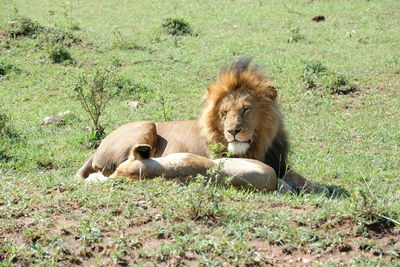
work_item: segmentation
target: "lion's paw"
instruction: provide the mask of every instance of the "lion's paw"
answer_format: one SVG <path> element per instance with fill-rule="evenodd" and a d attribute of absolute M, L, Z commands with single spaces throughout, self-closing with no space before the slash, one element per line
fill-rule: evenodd
<path fill-rule="evenodd" d="M 99 182 L 107 180 L 110 177 L 105 176 L 100 172 L 95 172 L 97 173 L 93 173 L 88 176 L 85 180 L 85 182 Z"/>

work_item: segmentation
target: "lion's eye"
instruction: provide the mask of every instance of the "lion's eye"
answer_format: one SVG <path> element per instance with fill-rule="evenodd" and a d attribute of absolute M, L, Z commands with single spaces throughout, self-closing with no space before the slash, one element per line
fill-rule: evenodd
<path fill-rule="evenodd" d="M 223 118 L 226 117 L 227 113 L 227 111 L 223 111 L 222 110 L 221 115 Z"/>

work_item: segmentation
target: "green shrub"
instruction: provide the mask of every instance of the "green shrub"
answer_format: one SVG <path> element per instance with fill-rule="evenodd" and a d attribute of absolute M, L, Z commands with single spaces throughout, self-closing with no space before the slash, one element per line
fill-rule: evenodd
<path fill-rule="evenodd" d="M 329 85 L 328 85 L 331 92 L 331 93 L 336 94 L 343 95 L 351 93 L 356 91 L 356 87 L 350 83 L 349 79 L 346 75 L 342 74 L 335 74 L 331 79 L 331 81 Z"/>
<path fill-rule="evenodd" d="M 6 61 L 0 58 L 0 77 L 9 74 L 11 72 L 21 73 L 20 72 L 21 70 L 16 65 L 9 63 Z"/>
<path fill-rule="evenodd" d="M 53 45 L 55 46 L 50 46 L 48 49 L 48 56 L 52 63 L 72 63 L 73 61 L 72 57 L 68 50 L 59 45 Z"/>
<path fill-rule="evenodd" d="M 178 36 L 187 35 L 191 35 L 192 33 L 192 28 L 189 23 L 184 20 L 185 19 L 177 18 L 167 18 L 162 25 L 163 31 L 168 34 L 171 35 Z"/>
<path fill-rule="evenodd" d="M 323 63 L 317 60 L 310 61 L 303 61 L 303 67 L 300 78 L 303 82 L 305 89 L 308 90 L 319 93 L 340 94 L 348 94 L 352 92 L 356 91 L 356 86 L 352 85 L 348 76 L 343 74 L 330 71 L 328 69 Z"/>

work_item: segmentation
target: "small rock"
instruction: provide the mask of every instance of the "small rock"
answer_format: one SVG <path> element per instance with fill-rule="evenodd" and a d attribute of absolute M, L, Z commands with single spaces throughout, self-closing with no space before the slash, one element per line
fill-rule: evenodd
<path fill-rule="evenodd" d="M 312 19 L 312 21 L 318 22 L 323 21 L 325 21 L 325 17 L 321 15 L 317 15 L 319 16 L 314 16 Z"/>
<path fill-rule="evenodd" d="M 131 101 L 133 102 L 129 102 L 127 105 L 130 110 L 134 110 L 138 108 L 140 104 L 139 101 Z"/>
<path fill-rule="evenodd" d="M 63 124 L 64 122 L 64 120 L 54 117 L 45 117 L 42 122 L 42 125 L 47 125 L 55 123 L 58 124 Z"/>
<path fill-rule="evenodd" d="M 89 132 L 91 131 L 91 127 L 84 127 L 83 130 Z"/>
<path fill-rule="evenodd" d="M 63 112 L 61 112 L 57 114 L 57 116 L 62 118 L 66 116 L 74 115 L 74 112 L 73 112 L 69 110 Z"/>

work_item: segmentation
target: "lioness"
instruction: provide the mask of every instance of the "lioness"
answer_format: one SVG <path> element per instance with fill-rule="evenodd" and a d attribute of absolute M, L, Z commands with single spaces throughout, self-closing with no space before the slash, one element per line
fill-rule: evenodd
<path fill-rule="evenodd" d="M 124 177 L 132 179 L 164 177 L 167 179 L 177 179 L 184 181 L 199 174 L 206 176 L 208 170 L 214 167 L 216 168 L 215 182 L 221 184 L 225 183 L 241 189 L 257 189 L 265 192 L 269 192 L 278 190 L 282 193 L 288 193 L 294 190 L 283 181 L 277 178 L 275 171 L 269 166 L 257 160 L 238 158 L 231 158 L 211 159 L 191 153 L 173 153 L 164 157 L 150 158 L 151 146 L 145 144 L 141 144 L 133 147 L 127 160 L 120 164 L 115 171 L 110 177 L 95 175 L 90 175 L 85 181 L 99 181 L 117 177 Z"/>
<path fill-rule="evenodd" d="M 236 157 L 254 159 L 261 161 L 273 168 L 278 176 L 292 187 L 308 192 L 322 192 L 325 188 L 310 182 L 290 168 L 287 163 L 287 158 L 289 147 L 282 116 L 276 102 L 277 92 L 269 80 L 262 73 L 258 67 L 250 67 L 251 58 L 240 59 L 230 67 L 222 69 L 216 81 L 210 85 L 204 97 L 204 104 L 198 120 L 163 122 L 142 121 L 125 124 L 115 130 L 104 139 L 95 153 L 77 172 L 76 177 L 85 178 L 92 173 L 101 171 L 106 176 L 112 174 L 121 163 L 127 160 L 131 148 L 138 144 L 147 144 L 151 146 L 150 157 L 159 157 L 174 153 L 185 152 L 210 157 L 209 144 L 216 143 L 223 143 L 230 152 Z"/>

